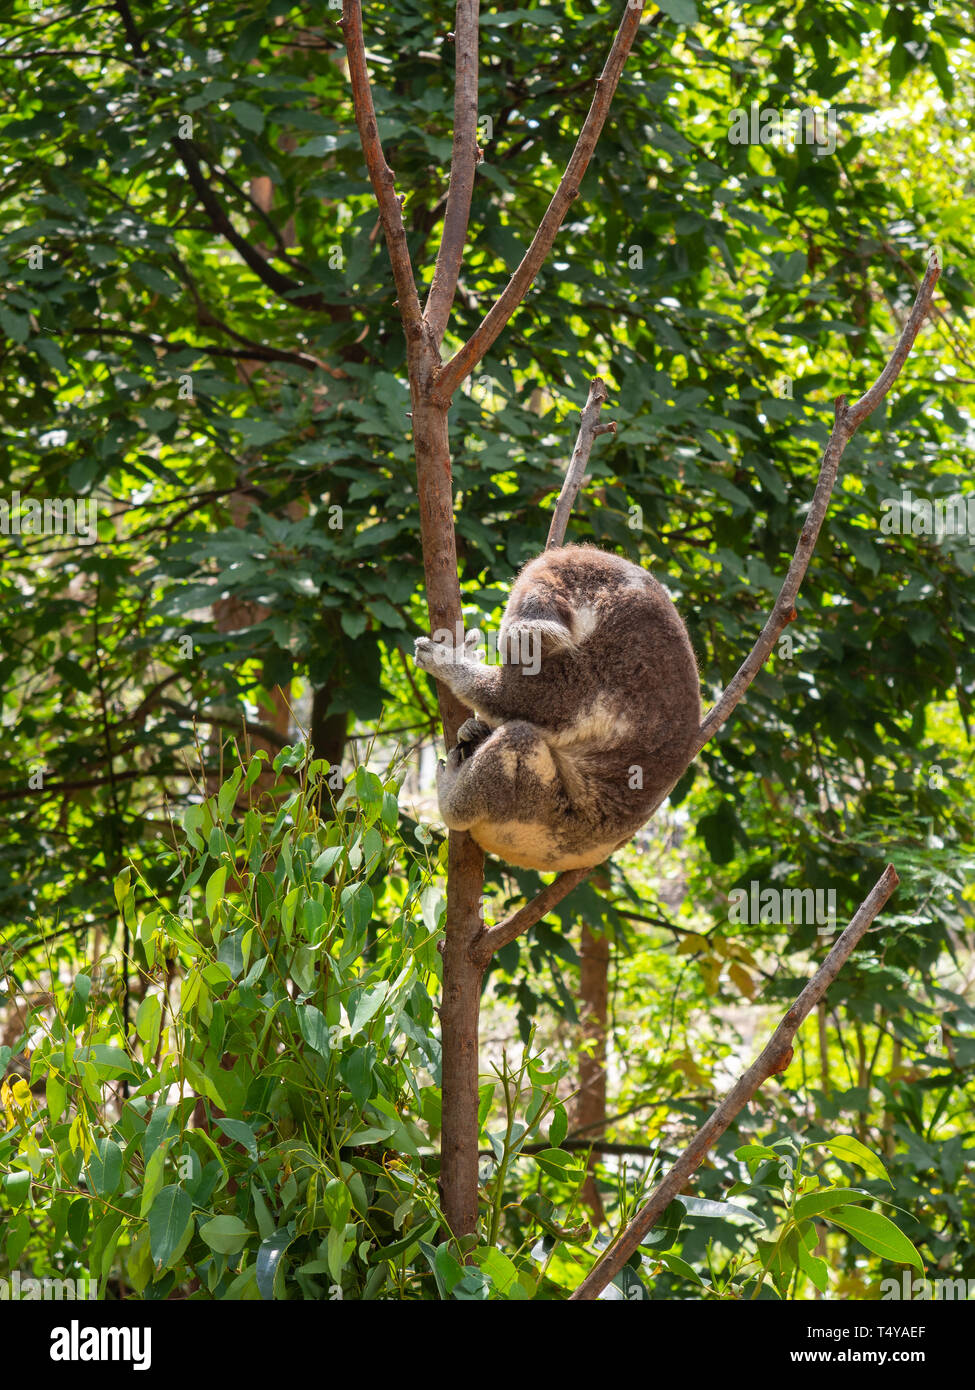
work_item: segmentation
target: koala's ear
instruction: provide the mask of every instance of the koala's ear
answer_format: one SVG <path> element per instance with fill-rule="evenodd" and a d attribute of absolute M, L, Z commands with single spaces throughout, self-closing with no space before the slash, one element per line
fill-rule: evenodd
<path fill-rule="evenodd" d="M 539 659 L 575 648 L 576 643 L 571 630 L 558 620 L 537 618 L 516 618 L 511 621 L 503 620 L 499 632 L 499 656 L 504 665 L 536 665 Z"/>
<path fill-rule="evenodd" d="M 516 586 L 510 603 L 502 620 L 499 633 L 499 653 L 504 664 L 529 664 L 542 657 L 573 649 L 577 644 L 572 606 L 565 594 L 552 584 L 535 584 L 525 587 L 522 579 Z"/>

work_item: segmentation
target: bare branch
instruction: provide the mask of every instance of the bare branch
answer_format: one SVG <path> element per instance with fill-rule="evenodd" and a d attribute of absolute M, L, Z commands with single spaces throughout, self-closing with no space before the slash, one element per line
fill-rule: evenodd
<path fill-rule="evenodd" d="M 551 522 L 545 549 L 557 548 L 563 544 L 568 521 L 583 480 L 586 467 L 595 437 L 604 433 L 615 433 L 616 425 L 614 421 L 600 425 L 598 421 L 600 409 L 608 397 L 604 382 L 598 376 L 591 383 L 586 405 L 581 413 L 580 424 L 575 445 Z"/>
<path fill-rule="evenodd" d="M 423 336 L 423 320 L 412 269 L 400 202 L 395 192 L 394 174 L 387 164 L 378 133 L 378 128 L 367 67 L 362 22 L 361 0 L 344 0 L 341 22 L 345 36 L 355 116 L 368 172 L 375 194 L 389 252 L 401 316 L 408 343 L 412 345 Z"/>
<path fill-rule="evenodd" d="M 899 373 L 930 309 L 933 294 L 941 269 L 937 251 L 933 251 L 910 314 L 891 357 L 874 385 L 850 407 L 842 396 L 836 400 L 834 426 L 823 457 L 818 482 L 793 558 L 772 612 L 752 650 L 718 700 L 702 722 L 694 756 L 702 749 L 726 720 L 752 683 L 788 622 L 795 618 L 795 599 L 809 564 L 826 512 L 842 454 L 859 426 L 886 395 Z"/>
<path fill-rule="evenodd" d="M 453 301 L 462 263 L 479 152 L 477 147 L 479 0 L 457 0 L 454 37 L 455 59 L 454 132 L 449 186 L 441 239 L 424 315 L 438 347 L 442 341 Z"/>
<path fill-rule="evenodd" d="M 436 386 L 436 394 L 440 399 L 449 401 L 457 387 L 495 341 L 520 303 L 550 251 L 568 208 L 579 195 L 580 185 L 601 132 L 624 65 L 636 36 L 643 9 L 643 0 L 627 0 L 623 18 L 601 75 L 596 81 L 596 92 L 566 170 L 525 255 L 500 296 L 469 340 L 441 369 Z"/>
<path fill-rule="evenodd" d="M 879 911 L 883 908 L 899 881 L 894 868 L 889 864 L 826 958 L 781 1021 L 763 1051 L 710 1116 L 642 1208 L 600 1258 L 569 1301 L 594 1300 L 623 1267 L 672 1200 L 677 1197 L 712 1146 L 767 1079 L 785 1070 L 793 1056 L 793 1042 L 798 1028 L 825 993 Z"/>

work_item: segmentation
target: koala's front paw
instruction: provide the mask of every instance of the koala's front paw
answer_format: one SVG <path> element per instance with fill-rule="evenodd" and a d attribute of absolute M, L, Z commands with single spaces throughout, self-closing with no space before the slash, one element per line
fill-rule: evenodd
<path fill-rule="evenodd" d="M 415 642 L 414 660 L 417 667 L 436 676 L 450 660 L 454 653 L 442 643 L 435 642 L 429 637 L 418 637 Z"/>

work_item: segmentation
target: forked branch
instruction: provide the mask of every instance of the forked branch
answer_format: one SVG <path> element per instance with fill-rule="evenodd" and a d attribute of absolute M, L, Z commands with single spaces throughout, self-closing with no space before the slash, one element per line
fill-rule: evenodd
<path fill-rule="evenodd" d="M 851 406 L 842 395 L 836 400 L 834 426 L 823 457 L 816 489 L 789 569 L 769 618 L 750 653 L 702 723 L 695 757 L 727 719 L 755 678 L 787 624 L 795 617 L 795 599 L 806 572 L 823 523 L 843 452 L 859 426 L 884 398 L 897 377 L 930 310 L 935 286 L 942 270 L 938 255 L 933 251 L 911 312 L 890 358 L 874 385 Z"/>

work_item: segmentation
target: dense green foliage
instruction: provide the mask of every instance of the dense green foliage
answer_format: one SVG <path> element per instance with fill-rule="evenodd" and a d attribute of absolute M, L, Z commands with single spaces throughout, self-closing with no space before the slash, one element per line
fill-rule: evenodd
<path fill-rule="evenodd" d="M 811 1295 L 783 1214 L 796 1208 L 795 1166 L 743 1167 L 742 1144 L 819 1144 L 848 1133 L 885 1158 L 901 1226 L 929 1266 L 972 1278 L 972 776 L 970 735 L 975 574 L 971 537 L 932 534 L 902 492 L 935 503 L 963 491 L 971 477 L 972 135 L 975 82 L 967 6 L 839 3 L 729 5 L 668 0 L 661 24 L 645 24 L 581 195 L 526 303 L 451 410 L 462 586 L 473 613 L 496 620 L 511 573 L 540 546 L 589 376 L 606 378 L 618 434 L 598 442 L 570 532 L 655 566 L 689 623 L 707 698 L 731 676 L 764 620 L 802 523 L 836 398 L 875 379 L 934 242 L 945 256 L 937 309 L 893 393 L 852 442 L 793 624 L 743 706 L 674 794 L 675 815 L 500 957 L 484 1005 L 510 1050 L 485 1127 L 504 1166 L 487 1166 L 482 1281 L 432 1254 L 437 1126 L 436 992 L 439 868 L 374 791 L 393 744 L 430 740 L 435 699 L 404 656 L 426 621 L 403 346 L 386 254 L 361 156 L 333 10 L 221 1 L 163 12 L 123 3 L 107 8 L 17 4 L 0 47 L 4 145 L 0 410 L 5 439 L 0 497 L 97 501 L 96 537 L 5 533 L 0 571 L 0 684 L 8 753 L 0 773 L 0 1039 L 12 1125 L 0 1148 L 8 1268 L 29 1257 L 41 1273 L 93 1265 L 112 1291 L 234 1296 L 274 1290 L 295 1297 L 526 1294 L 563 1296 L 588 1261 L 573 1151 L 560 1148 L 563 1052 L 574 1043 L 577 922 L 607 929 L 615 944 L 611 1139 L 673 1153 L 823 951 L 816 922 L 735 921 L 727 895 L 750 884 L 834 892 L 841 926 L 890 858 L 903 882 L 882 923 L 831 991 L 819 1039 L 810 1020 L 793 1067 L 698 1174 L 699 1201 L 741 1200 L 782 1238 L 762 1294 Z M 479 164 L 468 251 L 448 343 L 464 340 L 517 264 L 569 155 L 618 16 L 605 5 L 573 0 L 562 10 L 520 7 L 483 16 Z M 380 130 L 405 203 L 411 252 L 428 283 L 443 212 L 453 113 L 448 4 L 364 8 Z M 204 809 L 220 784 L 221 740 L 247 722 L 272 750 L 291 738 L 270 727 L 275 685 L 289 689 L 340 804 L 314 810 L 305 776 L 286 755 L 254 823 Z M 646 1266 L 652 1296 L 703 1296 L 677 1259 L 717 1292 L 742 1291 L 742 1227 L 689 1206 L 670 1260 Z M 729 142 L 733 110 L 831 108 L 837 147 Z M 838 1228 L 823 1236 L 833 1292 L 874 1298 L 882 1264 Z M 491 866 L 489 918 L 537 887 L 537 876 Z M 604 1199 L 614 1227 L 648 1178 L 638 1153 L 627 1187 L 604 1165 Z M 804 1156 L 798 1180 L 855 1181 L 818 1147 Z M 329 959 L 346 989 L 380 1000 L 372 1023 L 328 992 Z M 327 854 L 362 833 L 362 859 L 340 880 Z M 166 971 L 182 1003 L 150 1027 Z M 509 1152 L 535 1140 L 558 1152 L 541 1163 Z M 161 1100 L 165 1066 L 176 1067 L 182 1100 Z M 384 733 L 367 775 L 352 752 Z M 288 893 L 306 904 L 285 932 Z M 880 529 L 891 502 L 902 529 Z"/>

